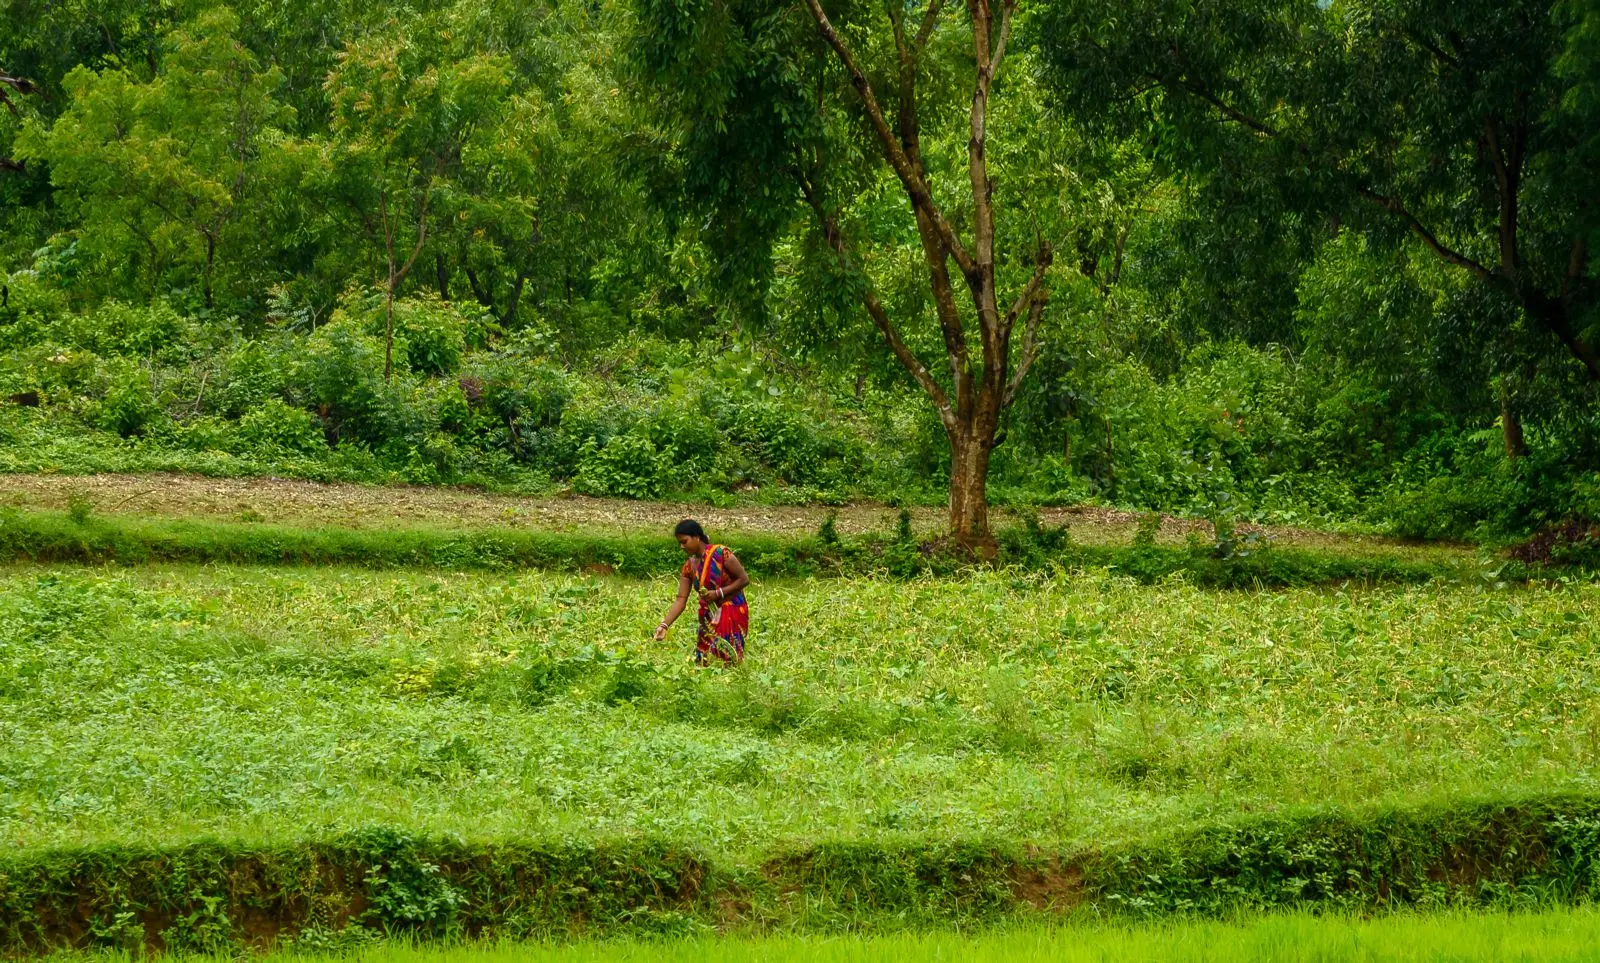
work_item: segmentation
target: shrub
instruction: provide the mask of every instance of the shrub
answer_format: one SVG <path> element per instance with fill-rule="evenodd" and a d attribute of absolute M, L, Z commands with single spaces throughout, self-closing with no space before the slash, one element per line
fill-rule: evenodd
<path fill-rule="evenodd" d="M 157 419 L 164 416 L 165 412 L 152 386 L 150 373 L 137 364 L 109 365 L 104 374 L 104 383 L 102 397 L 94 408 L 91 422 L 124 438 L 143 434 Z"/>
<path fill-rule="evenodd" d="M 429 296 L 408 299 L 394 304 L 394 331 L 396 343 L 396 364 L 403 364 L 414 372 L 432 375 L 452 373 L 459 367 L 466 344 L 466 322 L 453 306 Z M 378 313 L 378 335 L 383 331 L 383 315 Z"/>
<path fill-rule="evenodd" d="M 294 359 L 304 347 L 304 339 L 292 335 L 287 341 L 281 340 L 276 342 L 246 341 L 222 357 L 217 381 L 207 396 L 212 410 L 229 417 L 237 418 L 275 396 L 281 396 L 289 387 L 289 374 L 294 366 Z"/>
<path fill-rule="evenodd" d="M 614 436 L 602 447 L 593 440 L 586 442 L 580 453 L 578 470 L 573 485 L 579 492 L 601 496 L 619 496 L 636 499 L 646 499 L 659 496 L 667 486 L 674 466 L 669 452 L 662 452 L 646 437 L 637 433 Z"/>
<path fill-rule="evenodd" d="M 336 438 L 354 438 L 377 447 L 397 441 L 413 442 L 426 432 L 426 418 L 409 402 L 406 389 L 399 378 L 386 382 L 383 376 L 384 348 L 379 340 L 361 332 L 354 324 L 340 321 L 327 324 L 306 340 L 302 354 L 292 369 L 292 382 L 307 404 L 323 418 Z"/>
<path fill-rule="evenodd" d="M 243 445 L 250 449 L 264 453 L 289 452 L 310 453 L 326 447 L 324 435 L 313 415 L 307 411 L 289 406 L 279 398 L 269 398 L 245 413 L 238 423 L 238 436 Z"/>

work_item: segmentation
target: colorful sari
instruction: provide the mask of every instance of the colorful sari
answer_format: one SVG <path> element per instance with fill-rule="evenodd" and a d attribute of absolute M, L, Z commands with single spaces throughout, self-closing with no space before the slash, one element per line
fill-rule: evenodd
<path fill-rule="evenodd" d="M 741 590 L 720 601 L 702 601 L 699 608 L 695 658 L 697 664 L 707 664 L 713 656 L 725 664 L 737 664 L 743 660 L 745 638 L 749 624 L 749 610 L 744 594 Z M 711 545 L 698 558 L 692 557 L 685 561 L 681 574 L 703 589 L 713 591 L 728 584 L 733 579 L 725 567 L 729 552 L 725 546 Z"/>

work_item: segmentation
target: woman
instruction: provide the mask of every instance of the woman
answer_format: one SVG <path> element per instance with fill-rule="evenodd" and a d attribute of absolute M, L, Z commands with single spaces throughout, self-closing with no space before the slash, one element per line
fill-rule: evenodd
<path fill-rule="evenodd" d="M 655 640 L 664 641 L 671 626 L 685 609 L 691 588 L 698 592 L 699 603 L 695 663 L 705 666 L 713 655 L 723 664 L 737 664 L 742 661 L 745 637 L 749 623 L 749 612 L 743 591 L 750 581 L 741 563 L 727 547 L 713 544 L 699 523 L 686 518 L 675 527 L 674 534 L 681 548 L 689 557 L 682 568 L 676 601 L 656 629 Z"/>

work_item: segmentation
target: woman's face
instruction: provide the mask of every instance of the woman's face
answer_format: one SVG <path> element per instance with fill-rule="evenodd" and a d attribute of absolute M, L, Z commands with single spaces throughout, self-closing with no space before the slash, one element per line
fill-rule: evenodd
<path fill-rule="evenodd" d="M 680 535 L 675 536 L 682 550 L 687 554 L 692 556 L 698 554 L 702 551 L 704 546 L 697 537 L 690 535 Z"/>

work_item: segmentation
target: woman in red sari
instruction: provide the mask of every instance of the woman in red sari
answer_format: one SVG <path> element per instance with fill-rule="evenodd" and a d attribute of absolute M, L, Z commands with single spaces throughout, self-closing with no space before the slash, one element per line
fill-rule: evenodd
<path fill-rule="evenodd" d="M 685 610 L 691 589 L 698 592 L 699 604 L 695 660 L 698 665 L 706 665 L 714 658 L 722 664 L 738 664 L 743 659 L 745 638 L 749 624 L 749 610 L 743 591 L 750 581 L 741 563 L 727 547 L 713 544 L 699 523 L 686 518 L 675 527 L 674 535 L 688 557 L 681 571 L 677 598 L 655 631 L 656 641 L 664 640 L 672 624 Z"/>

